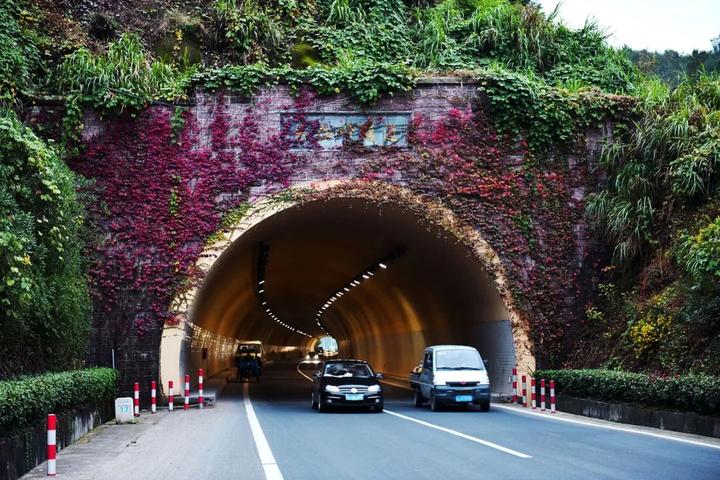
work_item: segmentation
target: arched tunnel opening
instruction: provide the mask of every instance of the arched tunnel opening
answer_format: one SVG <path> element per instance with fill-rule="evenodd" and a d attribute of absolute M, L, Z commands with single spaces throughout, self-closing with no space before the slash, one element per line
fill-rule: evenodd
<path fill-rule="evenodd" d="M 438 344 L 460 344 L 475 346 L 487 361 L 493 392 L 510 392 L 508 380 L 515 362 L 515 347 L 508 311 L 492 280 L 470 247 L 457 242 L 439 228 L 425 225 L 409 211 L 397 206 L 380 205 L 361 199 L 340 198 L 306 203 L 279 211 L 250 228 L 231 244 L 213 264 L 197 294 L 189 313 L 189 323 L 208 338 L 262 341 L 267 358 L 280 355 L 301 357 L 314 348 L 321 337 L 329 336 L 337 340 L 338 356 L 366 360 L 387 376 L 405 379 L 421 358 L 425 347 Z M 197 333 L 181 354 L 185 372 L 203 366 L 209 374 L 232 366 L 231 344 L 225 343 L 225 355 L 202 350 Z M 217 348 L 222 342 L 207 342 Z"/>

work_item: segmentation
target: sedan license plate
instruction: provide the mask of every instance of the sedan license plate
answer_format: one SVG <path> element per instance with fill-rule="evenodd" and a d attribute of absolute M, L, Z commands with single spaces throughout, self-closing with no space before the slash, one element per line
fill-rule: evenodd
<path fill-rule="evenodd" d="M 346 400 L 351 401 L 358 401 L 363 400 L 363 394 L 346 394 L 345 397 Z"/>
<path fill-rule="evenodd" d="M 457 395 L 455 398 L 456 402 L 470 402 L 473 400 L 473 396 L 471 395 Z"/>

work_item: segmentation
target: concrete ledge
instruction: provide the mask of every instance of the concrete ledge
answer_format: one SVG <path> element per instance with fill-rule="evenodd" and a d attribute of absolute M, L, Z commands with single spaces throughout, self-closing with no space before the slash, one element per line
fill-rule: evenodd
<path fill-rule="evenodd" d="M 0 436 L 0 480 L 15 480 L 46 460 L 47 452 L 47 442 L 46 419 L 40 419 L 35 423 L 8 436 Z M 99 407 L 80 408 L 75 410 L 57 413 L 57 446 L 59 451 L 75 442 L 93 429 L 101 425 L 114 416 L 113 405 L 109 403 Z"/>
<path fill-rule="evenodd" d="M 691 413 L 662 410 L 625 404 L 618 404 L 579 398 L 563 395 L 557 395 L 557 410 L 564 412 L 621 423 L 650 427 L 712 437 L 720 438 L 720 417 L 709 417 Z"/>

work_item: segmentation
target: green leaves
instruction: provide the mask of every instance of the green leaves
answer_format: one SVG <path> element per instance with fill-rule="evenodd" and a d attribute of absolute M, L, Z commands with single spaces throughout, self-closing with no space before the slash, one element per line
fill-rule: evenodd
<path fill-rule="evenodd" d="M 3 110 L 0 114 L 0 232 L 0 377 L 60 365 L 72 364 L 83 356 L 89 327 L 88 316 L 90 305 L 81 257 L 83 243 L 80 237 L 83 213 L 75 194 L 76 179 L 54 150 L 33 134 L 31 130 L 21 124 L 14 113 Z M 63 331 L 63 336 L 53 333 Z"/>
<path fill-rule="evenodd" d="M 650 250 L 654 234 L 671 215 L 673 208 L 712 197 L 717 188 L 720 157 L 720 75 L 701 74 L 697 80 L 687 80 L 672 91 L 658 86 L 656 82 L 651 82 L 637 90 L 641 96 L 638 110 L 639 120 L 633 124 L 622 127 L 618 135 L 604 147 L 601 162 L 609 174 L 608 186 L 590 199 L 587 212 L 615 245 L 615 261 L 625 263 Z"/>
<path fill-rule="evenodd" d="M 58 413 L 63 410 L 90 405 L 96 405 L 112 399 L 116 392 L 117 372 L 108 368 L 93 368 L 89 369 L 22 377 L 15 380 L 0 381 L 0 427 L 4 432 L 13 431 L 42 418 L 49 413 Z"/>
<path fill-rule="evenodd" d="M 586 369 L 584 370 L 548 370 L 535 372 L 535 378 L 552 379 L 556 381 L 556 390 L 560 394 L 611 402 L 631 403 L 649 407 L 663 408 L 715 415 L 720 414 L 720 379 L 709 375 L 690 375 L 674 377 L 656 377 L 643 374 L 612 370 Z"/>

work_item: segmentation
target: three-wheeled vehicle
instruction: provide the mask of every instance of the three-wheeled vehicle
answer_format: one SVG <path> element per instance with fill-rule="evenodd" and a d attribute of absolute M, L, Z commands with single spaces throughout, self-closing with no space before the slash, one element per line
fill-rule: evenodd
<path fill-rule="evenodd" d="M 239 344 L 235 356 L 235 363 L 237 370 L 237 378 L 239 382 L 245 379 L 249 382 L 254 377 L 256 382 L 260 382 L 260 376 L 262 372 L 262 344 L 258 341 L 248 342 Z"/>

